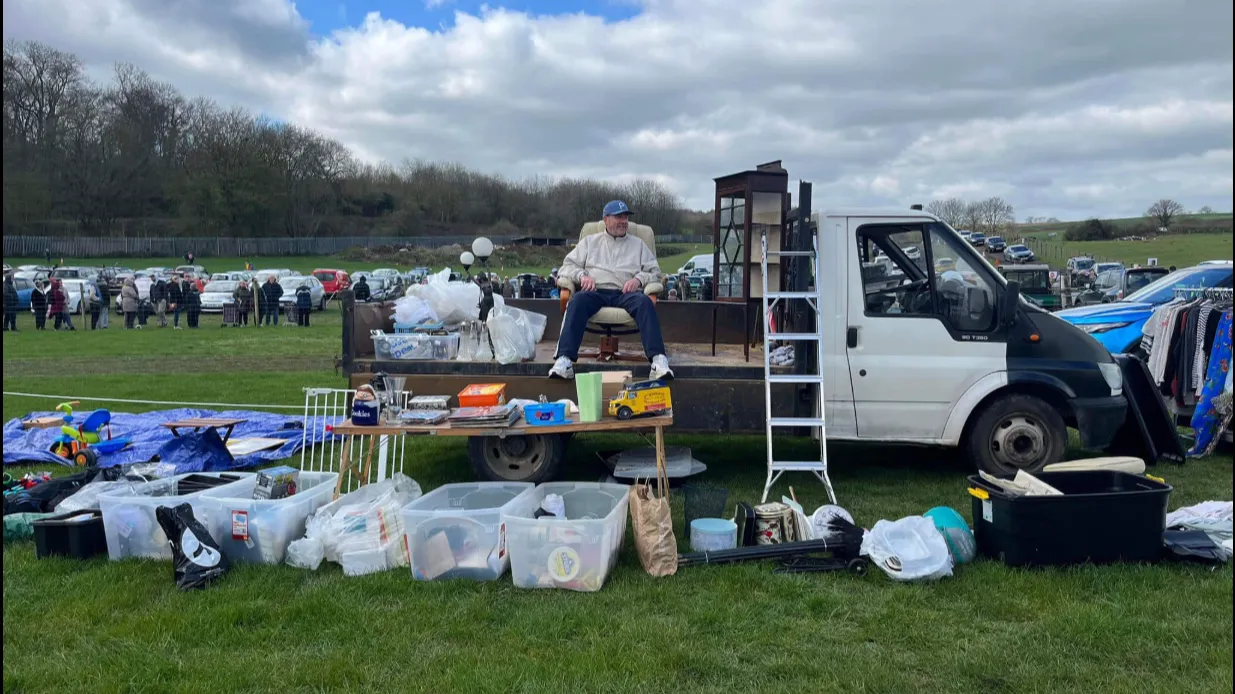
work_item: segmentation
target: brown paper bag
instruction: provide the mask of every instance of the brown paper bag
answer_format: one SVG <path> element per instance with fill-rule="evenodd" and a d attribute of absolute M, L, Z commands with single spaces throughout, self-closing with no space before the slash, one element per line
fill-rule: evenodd
<path fill-rule="evenodd" d="M 636 547 L 642 566 L 651 576 L 661 577 L 675 574 L 678 566 L 678 554 L 668 494 L 669 485 L 663 457 L 658 452 L 657 461 L 657 482 L 662 495 L 657 499 L 650 484 L 636 482 L 631 488 L 629 504 Z"/>

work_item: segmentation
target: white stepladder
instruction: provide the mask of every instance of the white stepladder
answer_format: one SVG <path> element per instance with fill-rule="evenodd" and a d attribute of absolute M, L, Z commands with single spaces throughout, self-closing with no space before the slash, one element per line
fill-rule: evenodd
<path fill-rule="evenodd" d="M 825 356 L 822 322 L 819 309 L 822 286 L 816 236 L 811 234 L 811 251 L 768 251 L 766 229 L 761 236 L 762 304 L 766 442 L 767 476 L 761 503 L 765 503 L 772 485 L 784 472 L 811 472 L 824 483 L 831 504 L 837 502 L 828 473 L 826 436 L 824 380 L 822 373 L 772 374 L 771 369 L 771 341 L 809 341 L 815 344 L 817 369 L 822 370 Z M 819 461 L 779 461 L 774 458 L 773 435 L 775 428 L 819 427 Z M 810 259 L 814 281 L 812 291 L 769 291 L 768 280 L 769 273 L 768 254 L 784 257 L 806 257 Z M 773 417 L 771 390 L 773 383 L 785 383 L 817 386 L 818 417 Z M 781 299 L 801 299 L 809 305 L 814 315 L 814 331 L 806 333 L 771 333 L 769 325 L 772 310 Z"/>

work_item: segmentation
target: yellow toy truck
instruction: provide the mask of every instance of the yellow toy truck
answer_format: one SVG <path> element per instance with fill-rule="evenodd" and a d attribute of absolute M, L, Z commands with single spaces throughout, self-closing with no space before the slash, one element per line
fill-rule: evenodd
<path fill-rule="evenodd" d="M 672 408 L 670 390 L 664 380 L 648 380 L 629 384 L 609 401 L 608 414 L 622 420 L 628 420 L 636 416 L 667 414 Z"/>

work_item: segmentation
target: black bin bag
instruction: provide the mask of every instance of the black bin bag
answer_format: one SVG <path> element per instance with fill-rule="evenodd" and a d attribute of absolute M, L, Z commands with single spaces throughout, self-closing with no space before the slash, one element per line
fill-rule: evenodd
<path fill-rule="evenodd" d="M 178 588 L 187 590 L 203 588 L 224 575 L 230 569 L 230 562 L 204 526 L 195 518 L 190 504 L 184 503 L 174 507 L 159 506 L 156 510 L 156 517 L 171 545 L 173 557 L 174 579 Z"/>

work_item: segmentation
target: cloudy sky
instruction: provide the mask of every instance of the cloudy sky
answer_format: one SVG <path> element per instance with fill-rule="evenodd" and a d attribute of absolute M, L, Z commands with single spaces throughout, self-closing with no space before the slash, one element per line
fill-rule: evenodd
<path fill-rule="evenodd" d="M 5 39 L 35 39 L 79 55 L 102 80 L 116 61 L 132 62 L 190 95 L 205 95 L 307 126 L 345 142 L 363 159 L 399 161 L 407 157 L 454 161 L 511 177 L 533 174 L 661 179 L 696 209 L 712 208 L 712 178 L 780 158 L 793 177 L 815 182 L 815 209 L 829 205 L 907 205 L 937 197 L 1002 195 L 1015 205 L 1018 216 L 1132 216 L 1160 197 L 1173 197 L 1189 208 L 1232 209 L 1232 3 L 1228 0 L 515 0 L 485 3 L 457 0 L 3 0 Z"/>

